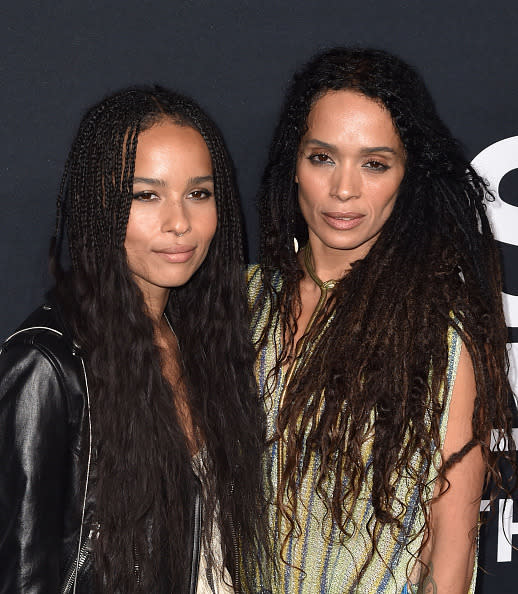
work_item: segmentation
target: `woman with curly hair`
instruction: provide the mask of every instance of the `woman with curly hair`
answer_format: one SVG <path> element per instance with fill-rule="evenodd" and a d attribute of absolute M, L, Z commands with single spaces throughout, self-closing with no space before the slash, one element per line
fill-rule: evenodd
<path fill-rule="evenodd" d="M 336 48 L 317 55 L 293 79 L 277 126 L 260 192 L 261 239 L 260 264 L 249 270 L 249 295 L 258 354 L 256 372 L 268 416 L 269 454 L 266 460 L 274 504 L 271 515 L 279 577 L 275 592 L 398 593 L 404 591 L 466 593 L 475 587 L 478 511 L 486 479 L 502 482 L 489 442 L 492 429 L 512 439 L 507 376 L 506 329 L 502 309 L 499 258 L 484 210 L 489 192 L 441 121 L 423 81 L 409 65 L 381 50 Z"/>
<path fill-rule="evenodd" d="M 89 110 L 83 119 L 68 158 L 58 201 L 57 232 L 50 257 L 57 284 L 50 298 L 3 344 L 0 356 L 0 590 L 7 593 L 106 592 L 184 593 L 241 591 L 238 570 L 241 556 L 249 558 L 262 535 L 258 523 L 257 494 L 261 492 L 261 460 L 264 414 L 257 401 L 252 370 L 254 355 L 249 339 L 239 204 L 230 159 L 216 126 L 192 100 L 162 88 L 135 87 L 114 94 Z M 66 242 L 69 254 L 68 271 L 62 263 L 62 246 Z"/>

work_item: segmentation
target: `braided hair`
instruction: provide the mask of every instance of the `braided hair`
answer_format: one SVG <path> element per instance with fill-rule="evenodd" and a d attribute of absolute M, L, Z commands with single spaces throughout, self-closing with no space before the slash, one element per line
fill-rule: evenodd
<path fill-rule="evenodd" d="M 274 303 L 257 346 L 264 346 L 273 327 L 279 324 L 285 339 L 271 374 L 278 377 L 293 351 L 300 303 L 299 282 L 304 276 L 294 248 L 294 237 L 301 246 L 308 240 L 308 231 L 299 207 L 295 173 L 301 141 L 308 128 L 308 117 L 315 102 L 329 91 L 351 90 L 374 100 L 388 111 L 405 150 L 406 168 L 393 211 L 367 256 L 353 265 L 351 271 L 341 279 L 310 332 L 310 338 L 318 337 L 311 355 L 295 372 L 279 415 L 277 436 L 286 438 L 286 462 L 280 477 L 276 502 L 294 531 L 296 527 L 297 487 L 315 452 L 320 461 L 318 490 L 333 521 L 347 538 L 352 506 L 369 472 L 360 451 L 373 417 L 375 434 L 372 452 L 372 514 L 369 527 L 374 552 L 380 527 L 391 524 L 399 528 L 406 504 L 394 505 L 395 491 L 391 477 L 411 469 L 414 453 L 420 453 L 425 469 L 433 465 L 434 444 L 440 444 L 441 386 L 445 385 L 448 356 L 447 330 L 452 326 L 458 332 L 473 362 L 477 390 L 472 421 L 472 440 L 440 465 L 439 480 L 447 488 L 446 472 L 474 447 L 481 446 L 488 474 L 498 486 L 503 483 L 497 460 L 506 453 L 491 454 L 489 437 L 494 428 L 511 440 L 510 388 L 507 379 L 506 327 L 501 302 L 502 283 L 497 249 L 485 213 L 485 201 L 492 199 L 483 180 L 478 176 L 438 115 L 426 85 L 412 67 L 385 51 L 371 49 L 335 48 L 317 55 L 293 77 L 273 139 L 259 194 L 261 231 L 260 260 L 265 291 L 255 305 L 257 316 L 268 302 Z M 416 477 L 426 521 L 424 535 L 429 527 L 425 474 Z M 276 274 L 282 278 L 281 289 L 277 288 Z"/>
<path fill-rule="evenodd" d="M 51 250 L 51 263 L 56 279 L 58 297 L 84 355 L 91 389 L 92 421 L 98 459 L 95 486 L 95 516 L 102 527 L 94 555 L 100 589 L 112 592 L 159 592 L 164 582 L 168 592 L 182 591 L 189 572 L 188 562 L 192 536 L 190 526 L 192 502 L 196 486 L 187 442 L 175 404 L 174 389 L 163 376 L 151 319 L 147 316 L 143 298 L 129 271 L 124 244 L 133 191 L 133 176 L 139 133 L 165 120 L 197 130 L 204 139 L 212 159 L 218 225 L 205 261 L 186 285 L 172 289 L 166 309 L 182 353 L 183 380 L 194 425 L 203 437 L 205 452 L 201 468 L 206 518 L 214 517 L 221 533 L 223 558 L 227 566 L 237 563 L 234 548 L 237 538 L 246 557 L 260 537 L 257 506 L 261 485 L 260 460 L 265 419 L 257 401 L 252 373 L 253 351 L 248 338 L 247 308 L 243 285 L 243 243 L 240 211 L 232 164 L 219 131 L 205 113 L 189 98 L 160 87 L 135 87 L 116 93 L 89 110 L 84 117 L 68 157 L 58 200 L 57 229 Z M 64 271 L 64 243 L 68 243 L 70 270 Z M 211 522 L 204 522 L 204 537 L 209 547 Z"/>

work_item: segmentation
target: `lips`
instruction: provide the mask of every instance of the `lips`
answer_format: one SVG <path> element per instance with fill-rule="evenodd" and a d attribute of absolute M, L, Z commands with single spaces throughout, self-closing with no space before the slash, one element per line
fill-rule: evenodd
<path fill-rule="evenodd" d="M 353 229 L 361 223 L 366 216 L 362 214 L 353 212 L 336 212 L 329 211 L 322 213 L 322 214 L 328 225 L 337 230 L 346 230 Z"/>
<path fill-rule="evenodd" d="M 175 263 L 183 263 L 188 261 L 193 255 L 195 250 L 195 246 L 189 245 L 178 245 L 174 246 L 171 246 L 154 250 L 156 254 L 168 262 Z"/>

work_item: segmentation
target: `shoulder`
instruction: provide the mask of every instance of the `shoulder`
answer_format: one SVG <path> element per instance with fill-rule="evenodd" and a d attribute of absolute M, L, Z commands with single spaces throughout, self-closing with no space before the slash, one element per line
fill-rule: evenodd
<path fill-rule="evenodd" d="M 263 268 L 258 264 L 252 264 L 247 267 L 246 278 L 249 295 L 255 293 L 261 292 L 265 284 Z M 270 284 L 274 292 L 278 292 L 280 290 L 282 283 L 282 279 L 280 271 L 276 270 L 268 276 L 268 284 Z"/>
<path fill-rule="evenodd" d="M 275 300 L 275 296 L 280 290 L 282 283 L 281 275 L 278 271 L 274 271 L 271 275 L 266 275 L 262 267 L 258 264 L 253 264 L 248 267 L 247 272 L 247 290 L 249 306 L 254 311 L 258 305 L 263 312 L 266 306 L 270 303 L 272 299 Z"/>
<path fill-rule="evenodd" d="M 251 314 L 251 325 L 253 340 L 255 342 L 262 340 L 262 336 L 266 328 L 270 327 L 272 323 L 272 318 L 279 314 L 278 299 L 282 286 L 282 278 L 280 272 L 276 271 L 266 274 L 259 264 L 248 266 L 247 275 L 248 301 Z"/>
<path fill-rule="evenodd" d="M 256 282 L 259 277 L 260 280 L 261 276 L 261 268 L 259 264 L 251 264 L 247 266 L 246 275 L 246 279 L 247 285 L 249 285 L 254 282 Z"/>
<path fill-rule="evenodd" d="M 28 406 L 32 410 L 37 406 L 65 407 L 71 411 L 77 408 L 76 403 L 82 405 L 83 383 L 82 363 L 78 347 L 74 342 L 55 305 L 45 304 L 33 312 L 0 346 L 0 399 L 6 407 L 10 403 L 19 406 Z"/>
<path fill-rule="evenodd" d="M 445 372 L 445 380 L 442 391 L 444 400 L 448 411 L 453 394 L 455 386 L 462 384 L 464 378 L 464 374 L 468 367 L 473 375 L 474 373 L 471 358 L 465 345 L 463 336 L 465 332 L 461 315 L 457 315 L 452 309 L 449 313 L 449 322 L 446 334 L 446 346 L 448 353 L 447 364 Z"/>
<path fill-rule="evenodd" d="M 258 276 L 262 275 L 261 274 L 261 265 L 259 264 L 249 264 L 246 269 L 246 282 L 248 283 Z"/>
<path fill-rule="evenodd" d="M 66 367 L 76 368 L 79 362 L 79 347 L 74 341 L 65 323 L 57 305 L 50 303 L 46 303 L 31 313 L 28 317 L 0 346 L 0 356 L 16 352 L 21 355 L 34 356 L 39 355 L 47 359 L 63 372 Z"/>
<path fill-rule="evenodd" d="M 263 292 L 263 287 L 262 270 L 259 264 L 252 264 L 247 267 L 246 276 L 247 292 L 249 307 L 253 310 L 258 298 Z"/>

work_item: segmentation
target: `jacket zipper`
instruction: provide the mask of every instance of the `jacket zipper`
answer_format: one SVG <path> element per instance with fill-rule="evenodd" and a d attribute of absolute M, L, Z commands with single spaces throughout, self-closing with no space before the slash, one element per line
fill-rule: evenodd
<path fill-rule="evenodd" d="M 195 594 L 197 587 L 200 555 L 202 514 L 200 496 L 199 491 L 194 498 L 194 515 L 193 538 L 193 543 L 190 582 L 189 587 L 189 591 L 191 594 Z"/>
<path fill-rule="evenodd" d="M 236 594 L 240 594 L 241 590 L 240 578 L 239 573 L 239 558 L 238 554 L 239 552 L 237 535 L 233 518 L 231 513 L 229 519 L 230 523 L 232 543 L 233 557 L 233 587 Z M 230 485 L 230 493 L 233 497 L 234 489 L 234 482 L 232 481 Z"/>
<path fill-rule="evenodd" d="M 86 560 L 93 549 L 93 541 L 99 537 L 99 533 L 100 527 L 99 523 L 94 523 L 91 528 L 80 549 L 78 555 L 74 557 L 67 573 L 61 590 L 61 594 L 69 594 L 72 590 L 81 570 L 84 565 Z"/>
<path fill-rule="evenodd" d="M 74 557 L 66 574 L 60 594 L 70 594 L 88 557 L 93 550 L 93 541 L 99 538 L 100 532 L 100 524 L 95 522 L 91 527 L 87 536 L 81 546 L 78 555 Z M 191 570 L 191 579 L 190 592 L 194 594 L 196 592 L 198 571 L 199 571 L 199 545 L 193 544 L 193 558 Z M 194 529 L 194 544 L 200 538 L 201 520 L 200 498 L 198 493 L 195 498 L 194 507 L 195 522 Z M 140 584 L 140 568 L 139 557 L 135 548 L 135 554 L 134 571 L 137 584 Z M 232 537 L 235 538 L 235 532 L 232 524 Z M 237 551 L 237 541 L 234 549 Z"/>

